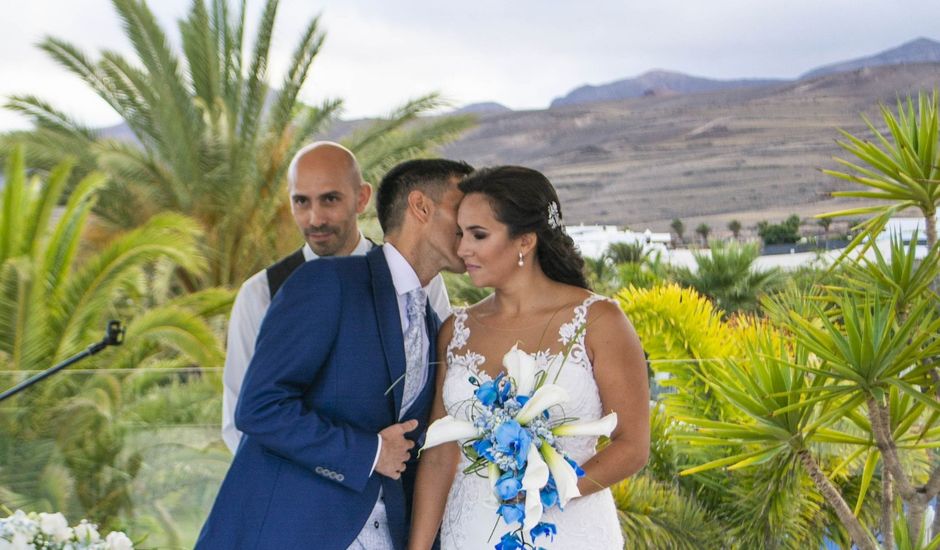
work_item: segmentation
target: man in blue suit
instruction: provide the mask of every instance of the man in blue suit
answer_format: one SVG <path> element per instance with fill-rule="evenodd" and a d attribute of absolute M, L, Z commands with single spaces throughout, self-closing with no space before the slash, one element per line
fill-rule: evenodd
<path fill-rule="evenodd" d="M 426 430 L 437 364 L 436 337 L 440 321 L 428 305 L 423 289 L 443 269 L 461 273 L 465 268 L 456 253 L 456 210 L 462 196 L 456 184 L 473 169 L 464 163 L 439 159 L 406 161 L 392 169 L 382 181 L 375 206 L 387 241 L 363 257 L 322 258 L 299 267 L 276 295 L 261 327 L 235 415 L 236 425 L 245 435 L 196 544 L 196 549 L 240 549 L 405 550 L 414 475 L 414 450 Z"/>

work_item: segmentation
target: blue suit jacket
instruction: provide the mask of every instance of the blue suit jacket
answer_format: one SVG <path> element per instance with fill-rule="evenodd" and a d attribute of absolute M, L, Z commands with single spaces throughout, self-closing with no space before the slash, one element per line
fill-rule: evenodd
<path fill-rule="evenodd" d="M 238 428 L 245 434 L 198 540 L 196 549 L 300 549 L 345 550 L 353 541 L 368 518 L 382 488 L 393 542 L 398 550 L 405 549 L 415 468 L 414 457 L 400 481 L 370 473 L 378 445 L 377 433 L 389 425 L 414 418 L 419 421 L 419 430 L 407 436 L 419 443 L 427 427 L 436 370 L 436 337 L 440 322 L 429 306 L 427 315 L 430 340 L 428 383 L 403 419 L 397 418 L 403 397 L 404 345 L 396 292 L 381 246 L 362 257 L 325 258 L 306 263 L 295 271 L 276 296 L 262 324 L 234 417 Z"/>

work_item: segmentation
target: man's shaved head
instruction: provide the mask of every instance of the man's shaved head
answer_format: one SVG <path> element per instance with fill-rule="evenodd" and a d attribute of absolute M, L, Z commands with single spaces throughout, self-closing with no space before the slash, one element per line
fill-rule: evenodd
<path fill-rule="evenodd" d="M 371 187 L 363 181 L 358 163 L 352 152 L 338 143 L 322 141 L 305 146 L 296 153 L 288 168 L 288 188 L 292 213 L 298 226 L 313 251 L 319 256 L 347 255 L 351 253 L 359 241 L 357 215 L 363 212 L 371 196 Z"/>

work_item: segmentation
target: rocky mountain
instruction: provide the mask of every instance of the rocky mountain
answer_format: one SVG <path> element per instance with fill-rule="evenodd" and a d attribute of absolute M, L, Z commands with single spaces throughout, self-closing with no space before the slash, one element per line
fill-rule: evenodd
<path fill-rule="evenodd" d="M 635 77 L 604 84 L 582 86 L 551 102 L 551 107 L 650 96 L 663 96 L 709 92 L 741 88 L 752 88 L 787 83 L 791 80 L 752 79 L 717 80 L 661 70 L 654 70 Z M 869 56 L 823 66 L 806 72 L 798 80 L 842 72 L 847 72 L 869 67 L 904 64 L 940 62 L 940 42 L 924 38 L 919 38 L 900 46 Z"/>
<path fill-rule="evenodd" d="M 493 102 L 482 102 L 467 105 L 453 111 L 453 114 L 475 114 L 479 115 L 511 112 L 511 109 L 499 103 Z"/>
<path fill-rule="evenodd" d="M 828 74 L 851 71 L 864 68 L 888 65 L 917 63 L 940 62 L 940 42 L 924 38 L 919 38 L 902 45 L 871 56 L 846 61 L 823 66 L 807 72 L 801 78 L 811 78 Z"/>
<path fill-rule="evenodd" d="M 650 96 L 664 96 L 717 91 L 722 90 L 765 86 L 785 82 L 780 80 L 754 79 L 720 80 L 691 76 L 682 73 L 660 70 L 653 70 L 636 77 L 596 86 L 590 85 L 582 86 L 551 102 L 551 108 L 569 105 Z"/>
<path fill-rule="evenodd" d="M 682 218 L 688 228 L 704 222 L 720 233 L 733 218 L 750 227 L 762 220 L 779 221 L 794 213 L 807 216 L 860 204 L 852 200 L 833 200 L 831 191 L 852 188 L 852 184 L 821 174 L 820 168 L 839 168 L 833 157 L 844 155 L 837 143 L 839 127 L 858 135 L 869 135 L 860 113 L 878 121 L 878 102 L 893 105 L 898 96 L 933 90 L 940 81 L 940 62 L 873 67 L 773 85 L 669 96 L 650 96 L 480 117 L 479 125 L 443 151 L 444 156 L 466 160 L 474 165 L 519 164 L 542 170 L 557 187 L 568 223 L 605 223 L 667 231 L 672 218 Z"/>

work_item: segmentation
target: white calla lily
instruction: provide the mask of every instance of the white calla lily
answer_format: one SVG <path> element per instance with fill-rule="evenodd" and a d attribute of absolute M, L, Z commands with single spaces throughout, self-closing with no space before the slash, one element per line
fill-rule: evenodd
<path fill-rule="evenodd" d="M 535 359 L 532 355 L 520 350 L 514 345 L 512 349 L 504 355 L 503 364 L 508 374 L 515 382 L 518 396 L 526 396 L 530 395 L 535 386 L 536 364 Z"/>
<path fill-rule="evenodd" d="M 458 420 L 449 415 L 441 418 L 432 423 L 427 432 L 424 445 L 421 449 L 421 451 L 434 447 L 443 443 L 476 437 L 480 434 L 479 429 L 470 422 Z"/>
<path fill-rule="evenodd" d="M 572 466 L 551 445 L 543 444 L 540 449 L 541 454 L 554 478 L 558 493 L 559 503 L 560 507 L 564 507 L 570 499 L 577 497 L 581 495 L 577 485 L 578 481 L 578 477 L 576 472 Z"/>
<path fill-rule="evenodd" d="M 544 411 L 549 408 L 558 404 L 568 401 L 569 397 L 567 391 L 560 386 L 552 384 L 546 384 L 537 390 L 521 409 L 514 419 L 524 426 Z"/>
<path fill-rule="evenodd" d="M 553 434 L 557 436 L 604 436 L 609 437 L 615 428 L 618 420 L 616 413 L 611 413 L 599 419 L 575 422 L 559 425 L 552 429 Z"/>
<path fill-rule="evenodd" d="M 535 445 L 531 445 L 528 453 L 526 470 L 522 480 L 522 488 L 526 491 L 525 504 L 525 517 L 522 529 L 527 532 L 534 528 L 539 522 L 543 512 L 540 491 L 548 482 L 549 476 L 549 469 Z M 544 442 L 542 446 L 548 446 Z"/>

